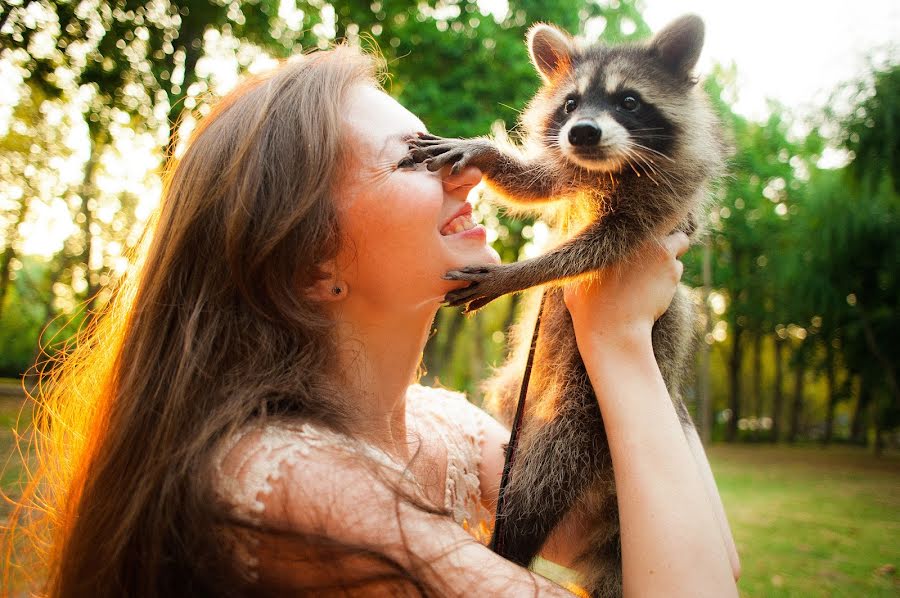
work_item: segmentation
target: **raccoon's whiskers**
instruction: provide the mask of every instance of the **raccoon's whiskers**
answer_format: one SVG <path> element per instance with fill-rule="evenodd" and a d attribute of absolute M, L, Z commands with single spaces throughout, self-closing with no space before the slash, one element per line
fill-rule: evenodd
<path fill-rule="evenodd" d="M 629 141 L 629 146 L 657 155 L 670 161 L 670 162 L 674 162 L 674 159 L 667 155 L 663 153 L 633 141 Z"/>
<path fill-rule="evenodd" d="M 632 148 L 626 148 L 626 152 L 636 160 L 641 165 L 648 177 L 658 186 L 660 185 L 659 181 L 648 172 L 652 172 L 666 185 L 673 195 L 677 195 L 677 191 L 672 183 L 673 176 L 657 168 L 652 159 L 639 151 Z M 675 179 L 677 183 L 679 179 Z"/>
<path fill-rule="evenodd" d="M 659 186 L 659 182 L 650 174 L 655 171 L 652 166 L 638 153 L 626 147 L 624 150 L 628 156 L 636 161 L 638 165 L 644 172 L 646 176 L 658 186 Z"/>
<path fill-rule="evenodd" d="M 640 172 L 636 169 L 634 165 L 630 159 L 625 159 L 625 164 L 631 168 L 631 169 L 637 177 L 641 177 L 641 176 Z"/>

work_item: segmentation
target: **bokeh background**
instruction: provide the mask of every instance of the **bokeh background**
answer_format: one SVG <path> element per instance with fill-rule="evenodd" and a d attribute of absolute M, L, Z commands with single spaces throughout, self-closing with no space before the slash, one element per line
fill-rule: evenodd
<path fill-rule="evenodd" d="M 900 385 L 900 279 L 900 70 L 896 43 L 900 15 L 891 2 L 760 2 L 739 8 L 733 3 L 614 0 L 436 0 L 404 1 L 246 0 L 11 0 L 0 4 L 0 372 L 0 443 L 4 493 L 14 498 L 27 456 L 15 451 L 15 434 L 27 434 L 30 410 L 24 392 L 33 389 L 40 364 L 67 351 L 73 334 L 103 308 L 111 289 L 129 270 L 129 257 L 159 199 L 162 173 L 177 159 L 196 121 L 245 74 L 273 67 L 275 60 L 339 41 L 380 49 L 389 64 L 385 88 L 441 136 L 475 136 L 503 127 L 515 137 L 517 116 L 539 84 L 523 44 L 525 30 L 535 21 L 554 22 L 589 41 L 624 42 L 643 39 L 681 12 L 692 11 L 707 19 L 708 43 L 701 66 L 702 84 L 726 127 L 735 150 L 727 177 L 718 184 L 707 244 L 688 253 L 684 280 L 692 289 L 699 313 L 695 369 L 685 392 L 710 453 L 743 560 L 743 596 L 900 596 L 896 567 L 900 558 Z M 508 327 L 516 320 L 522 298 L 504 297 L 472 317 L 442 308 L 423 358 L 424 381 L 464 390 L 478 404 L 479 385 L 506 356 Z M 507 217 L 488 202 L 476 200 L 476 216 L 489 229 L 489 239 L 506 262 L 538 254 L 549 236 L 542 222 Z"/>

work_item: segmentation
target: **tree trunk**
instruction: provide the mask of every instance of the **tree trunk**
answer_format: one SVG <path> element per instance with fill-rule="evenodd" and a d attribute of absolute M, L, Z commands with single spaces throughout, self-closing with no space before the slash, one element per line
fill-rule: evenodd
<path fill-rule="evenodd" d="M 741 366 L 742 356 L 741 329 L 735 326 L 733 336 L 732 349 L 729 361 L 729 407 L 731 411 L 731 415 L 726 430 L 726 441 L 733 442 L 737 439 L 738 423 L 740 416 L 741 390 L 740 386 L 741 378 Z"/>
<path fill-rule="evenodd" d="M 441 339 L 440 329 L 426 346 L 424 358 L 425 367 L 429 373 L 429 378 L 433 381 L 442 377 L 446 379 L 452 359 L 453 349 L 464 322 L 464 316 L 457 308 L 444 308 L 439 313 L 439 327 L 447 330 Z"/>
<path fill-rule="evenodd" d="M 796 442 L 800 432 L 804 398 L 804 380 L 805 370 L 801 358 L 797 358 L 794 370 L 793 399 L 791 411 L 790 428 L 788 439 L 790 443 Z"/>
<path fill-rule="evenodd" d="M 68 254 L 65 247 L 60 252 L 59 267 L 54 270 L 51 274 L 49 288 L 51 290 L 49 295 L 44 303 L 44 319 L 39 329 L 42 335 L 38 340 L 40 341 L 46 333 L 48 328 L 58 314 L 53 306 L 54 300 L 54 294 L 52 290 L 56 283 L 60 282 L 63 273 L 75 263 L 79 260 L 78 256 L 72 256 Z M 39 342 L 35 344 L 32 360 L 32 366 L 31 371 L 40 371 L 41 369 L 39 362 L 53 358 L 53 354 L 46 350 L 52 350 L 52 345 L 43 346 Z M 47 338 L 52 339 L 52 335 L 47 335 Z"/>
<path fill-rule="evenodd" d="M 868 347 L 872 355 L 881 367 L 890 390 L 894 396 L 894 401 L 900 405 L 900 383 L 898 383 L 897 375 L 892 362 L 885 354 L 876 341 L 875 334 L 866 310 L 857 297 L 857 307 L 859 311 L 865 339 Z"/>
<path fill-rule="evenodd" d="M 881 456 L 883 452 L 885 442 L 884 444 L 882 417 L 877 416 L 874 418 L 875 422 L 875 441 L 874 452 L 876 456 Z"/>
<path fill-rule="evenodd" d="M 30 198 L 22 197 L 19 206 L 15 221 L 8 227 L 5 238 L 6 246 L 0 259 L 0 320 L 2 320 L 3 309 L 10 281 L 10 270 L 12 260 L 18 256 L 15 247 L 19 239 L 18 231 L 20 226 L 24 221 L 26 217 L 30 203 Z"/>
<path fill-rule="evenodd" d="M 700 359 L 697 378 L 698 394 L 698 424 L 701 440 L 706 446 L 710 443 L 712 436 L 712 413 L 710 364 L 710 346 L 706 340 L 712 331 L 712 312 L 709 305 L 712 283 L 712 270 L 711 266 L 712 258 L 711 241 L 703 244 L 703 310 L 705 318 L 705 324 L 703 336 L 700 342 Z"/>
<path fill-rule="evenodd" d="M 472 319 L 473 335 L 471 349 L 469 352 L 469 380 L 474 381 L 479 381 L 482 377 L 485 364 L 483 341 L 483 330 L 482 313 L 478 311 Z M 470 396 L 475 395 L 471 391 Z"/>
<path fill-rule="evenodd" d="M 521 293 L 514 293 L 510 295 L 510 301 L 509 310 L 505 316 L 502 331 L 505 336 L 508 340 L 510 327 L 514 324 L 518 305 L 523 294 Z"/>
<path fill-rule="evenodd" d="M 831 442 L 833 433 L 834 413 L 837 399 L 835 376 L 835 361 L 834 348 L 830 339 L 826 339 L 826 381 L 827 405 L 825 427 L 822 441 L 824 446 L 828 446 Z"/>
<path fill-rule="evenodd" d="M 785 341 L 776 335 L 774 339 L 774 381 L 773 396 L 772 423 L 770 441 L 776 444 L 779 440 L 781 419 L 783 408 L 783 353 Z"/>
<path fill-rule="evenodd" d="M 763 337 L 761 332 L 757 332 L 753 338 L 752 391 L 752 403 L 749 416 L 755 417 L 758 423 L 763 410 L 762 385 L 762 343 Z M 759 428 L 751 431 L 753 439 L 757 439 L 759 435 Z"/>
<path fill-rule="evenodd" d="M 426 375 L 432 379 L 431 369 L 436 360 L 440 331 L 443 325 L 445 319 L 443 310 L 439 310 L 432 325 L 432 332 L 427 341 L 423 351 L 421 368 L 424 368 Z M 419 374 L 423 374 L 420 370 Z"/>
<path fill-rule="evenodd" d="M 851 430 L 850 434 L 852 443 L 863 446 L 866 446 L 867 418 L 869 405 L 871 404 L 871 388 L 864 373 L 858 376 L 858 397 L 851 424 Z"/>

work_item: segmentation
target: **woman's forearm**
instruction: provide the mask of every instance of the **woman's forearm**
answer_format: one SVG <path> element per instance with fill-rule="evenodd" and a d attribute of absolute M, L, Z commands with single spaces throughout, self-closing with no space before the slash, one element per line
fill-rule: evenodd
<path fill-rule="evenodd" d="M 634 330 L 613 335 L 596 332 L 585 342 L 579 336 L 579 345 L 601 409 L 612 456 L 617 487 L 621 528 L 624 588 L 626 596 L 737 596 L 728 554 L 703 480 L 665 387 L 649 341 L 649 331 Z"/>
<path fill-rule="evenodd" d="M 703 480 L 705 489 L 713 510 L 714 515 L 719 525 L 720 532 L 728 555 L 734 579 L 738 579 L 740 575 L 740 561 L 721 498 L 719 494 L 711 468 L 700 438 L 695 427 L 686 431 L 688 445 L 694 457 L 700 475 Z"/>

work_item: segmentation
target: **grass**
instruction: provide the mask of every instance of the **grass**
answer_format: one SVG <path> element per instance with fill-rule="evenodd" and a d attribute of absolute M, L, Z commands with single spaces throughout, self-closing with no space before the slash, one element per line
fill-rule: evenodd
<path fill-rule="evenodd" d="M 30 409 L 23 409 L 23 395 L 21 386 L 18 382 L 0 378 L 0 469 L 0 488 L 5 496 L 15 498 L 24 472 L 16 445 L 15 428 L 24 428 L 29 422 Z M 0 524 L 5 522 L 11 510 L 11 505 L 0 497 Z"/>
<path fill-rule="evenodd" d="M 758 446 L 719 446 L 712 447 L 709 454 L 742 561 L 741 595 L 749 597 L 896 597 L 900 592 L 900 581 L 895 570 L 900 564 L 900 460 L 894 454 L 877 459 L 863 450 L 839 447 L 829 449 Z"/>
<path fill-rule="evenodd" d="M 718 445 L 711 447 L 709 454 L 742 561 L 741 595 L 746 598 L 813 597 L 895 597 L 900 595 L 900 580 L 894 568 L 900 566 L 900 459 L 894 454 L 877 459 L 862 450 L 843 447 L 826 449 L 755 445 L 728 446 Z M 22 405 L 20 397 L 0 395 L 0 463 L 6 464 L 1 481 L 4 492 L 14 494 L 21 469 L 14 447 L 14 437 L 10 429 L 16 422 Z M 559 579 L 561 571 L 551 571 L 552 565 L 544 562 L 540 571 Z M 0 503 L 0 522 L 8 516 L 8 506 Z"/>

